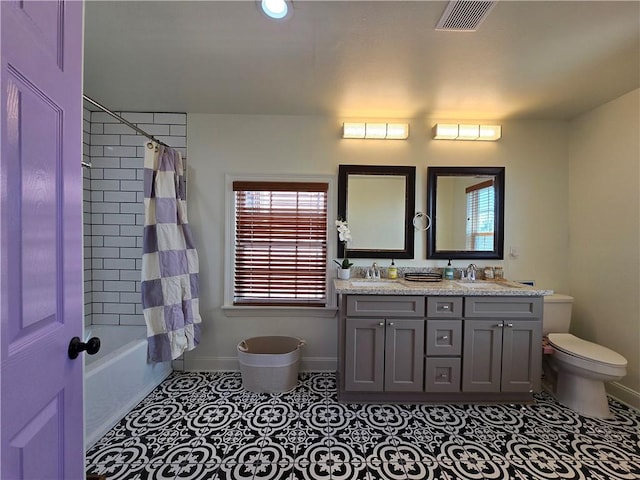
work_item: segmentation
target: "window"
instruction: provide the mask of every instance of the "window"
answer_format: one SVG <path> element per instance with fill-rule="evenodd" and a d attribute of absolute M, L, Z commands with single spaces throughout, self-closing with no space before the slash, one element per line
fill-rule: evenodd
<path fill-rule="evenodd" d="M 234 181 L 235 222 L 233 305 L 303 306 L 324 307 L 327 302 L 326 269 L 327 261 L 327 205 L 328 183 L 244 181 Z"/>
<path fill-rule="evenodd" d="M 494 240 L 495 192 L 493 179 L 478 184 L 466 187 L 467 209 L 466 244 L 466 250 L 475 250 L 488 251 L 493 250 Z"/>

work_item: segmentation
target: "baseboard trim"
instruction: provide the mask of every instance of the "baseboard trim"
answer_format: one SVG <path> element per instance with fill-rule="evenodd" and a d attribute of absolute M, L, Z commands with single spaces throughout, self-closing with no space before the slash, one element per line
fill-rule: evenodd
<path fill-rule="evenodd" d="M 610 382 L 605 384 L 607 393 L 608 394 L 618 400 L 637 410 L 640 410 L 640 393 L 627 387 L 623 385 L 618 382 Z"/>
<path fill-rule="evenodd" d="M 307 372 L 335 372 L 337 369 L 337 359 L 334 357 L 302 357 L 301 363 L 300 370 Z"/>
<path fill-rule="evenodd" d="M 237 357 L 223 357 L 203 356 L 199 356 L 195 358 L 186 358 L 184 364 L 184 371 L 239 371 L 239 366 Z"/>
<path fill-rule="evenodd" d="M 204 357 L 200 356 L 196 358 L 189 358 L 185 359 L 184 366 L 184 371 L 239 371 L 238 357 L 218 357 L 210 356 Z M 300 371 L 336 371 L 337 367 L 337 359 L 334 357 L 302 357 L 300 364 Z"/>

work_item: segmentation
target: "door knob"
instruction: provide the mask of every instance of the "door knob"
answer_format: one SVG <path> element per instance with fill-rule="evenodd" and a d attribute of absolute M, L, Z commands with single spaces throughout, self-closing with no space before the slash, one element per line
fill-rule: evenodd
<path fill-rule="evenodd" d="M 78 357 L 79 353 L 86 350 L 88 354 L 93 355 L 99 351 L 101 344 L 99 337 L 93 337 L 89 339 L 86 343 L 82 342 L 79 337 L 73 337 L 70 342 L 68 349 L 68 356 L 70 359 L 74 359 Z"/>

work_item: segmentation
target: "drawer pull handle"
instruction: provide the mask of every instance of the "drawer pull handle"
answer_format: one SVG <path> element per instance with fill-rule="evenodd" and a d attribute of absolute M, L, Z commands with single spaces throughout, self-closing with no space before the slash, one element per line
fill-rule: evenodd
<path fill-rule="evenodd" d="M 507 323 L 506 326 L 509 327 L 513 327 L 513 324 L 511 323 Z"/>
<path fill-rule="evenodd" d="M 377 325 L 381 326 L 384 326 L 384 322 L 381 322 Z"/>
<path fill-rule="evenodd" d="M 389 322 L 389 324 L 390 326 L 394 326 L 394 322 Z"/>
<path fill-rule="evenodd" d="M 450 308 L 449 305 L 443 305 L 442 308 L 444 310 L 448 310 Z"/>
<path fill-rule="evenodd" d="M 449 377 L 445 374 L 440 374 L 439 373 L 438 378 L 442 379 L 446 379 Z"/>
<path fill-rule="evenodd" d="M 448 338 L 448 335 L 444 335 L 439 338 L 442 340 L 448 340 L 449 336 Z"/>
<path fill-rule="evenodd" d="M 504 326 L 504 324 L 502 323 L 494 325 L 499 328 L 503 328 Z"/>

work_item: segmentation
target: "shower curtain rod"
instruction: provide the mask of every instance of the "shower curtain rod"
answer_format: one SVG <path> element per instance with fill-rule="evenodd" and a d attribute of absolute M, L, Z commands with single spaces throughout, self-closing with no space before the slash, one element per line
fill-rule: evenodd
<path fill-rule="evenodd" d="M 111 116 L 120 122 L 126 125 L 147 138 L 161 145 L 169 146 L 159 140 L 152 135 L 146 132 L 117 114 L 108 109 L 96 101 L 86 95 L 83 94 L 83 99 L 90 103 Z"/>

